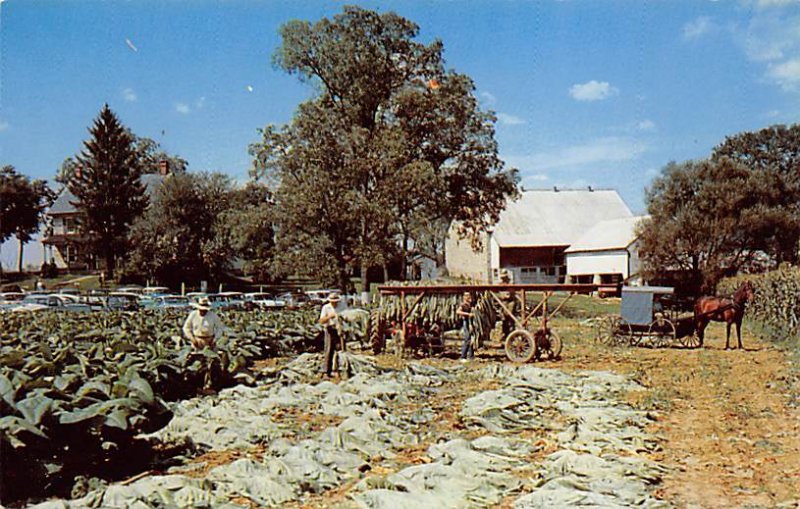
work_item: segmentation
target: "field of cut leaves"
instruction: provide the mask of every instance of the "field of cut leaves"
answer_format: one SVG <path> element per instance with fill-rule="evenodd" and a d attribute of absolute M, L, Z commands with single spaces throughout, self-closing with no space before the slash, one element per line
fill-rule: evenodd
<path fill-rule="evenodd" d="M 136 459 L 146 454 L 135 438 L 138 434 L 152 432 L 166 425 L 173 416 L 167 402 L 192 397 L 206 388 L 215 389 L 253 380 L 249 368 L 256 360 L 314 349 L 320 331 L 315 319 L 315 310 L 272 313 L 230 312 L 221 316 L 228 329 L 214 350 L 195 351 L 180 335 L 185 312 L 155 312 L 79 314 L 40 313 L 32 314 L 0 313 L 0 447 L 2 484 L 0 492 L 3 502 L 47 493 L 68 491 L 74 476 L 135 468 Z"/>

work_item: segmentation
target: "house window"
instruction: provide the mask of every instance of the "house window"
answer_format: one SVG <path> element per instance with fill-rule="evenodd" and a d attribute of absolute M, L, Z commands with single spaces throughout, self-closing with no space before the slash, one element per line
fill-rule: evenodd
<path fill-rule="evenodd" d="M 544 270 L 544 271 L 547 276 L 556 276 L 556 267 L 551 267 L 546 267 Z"/>
<path fill-rule="evenodd" d="M 78 223 L 77 218 L 71 217 L 67 217 L 63 219 L 64 223 L 64 227 L 65 233 L 70 234 L 74 234 L 78 233 Z"/>

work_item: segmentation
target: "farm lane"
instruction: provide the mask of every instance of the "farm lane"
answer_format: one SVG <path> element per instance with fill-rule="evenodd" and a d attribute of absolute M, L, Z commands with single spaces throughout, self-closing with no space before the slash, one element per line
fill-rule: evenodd
<path fill-rule="evenodd" d="M 709 508 L 734 507 L 773 507 L 784 502 L 789 507 L 796 507 L 800 498 L 800 411 L 796 404 L 799 386 L 786 353 L 743 330 L 744 350 L 725 350 L 724 324 L 713 324 L 709 329 L 705 348 L 696 350 L 598 347 L 577 341 L 569 341 L 570 348 L 558 366 L 565 370 L 605 369 L 630 376 L 647 387 L 648 391 L 630 394 L 630 400 L 636 407 L 657 409 L 661 417 L 650 429 L 663 439 L 663 450 L 653 458 L 674 468 L 656 493 L 679 507 Z"/>

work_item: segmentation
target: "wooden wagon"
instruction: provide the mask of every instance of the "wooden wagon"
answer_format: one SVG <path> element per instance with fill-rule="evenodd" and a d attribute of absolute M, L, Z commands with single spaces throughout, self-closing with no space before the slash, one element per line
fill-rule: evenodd
<path fill-rule="evenodd" d="M 379 290 L 382 295 L 399 295 L 402 308 L 398 341 L 406 347 L 409 343 L 409 332 L 413 326 L 408 321 L 415 309 L 426 296 L 470 293 L 487 295 L 494 301 L 501 316 L 513 325 L 513 329 L 504 337 L 503 346 L 506 355 L 511 361 L 522 363 L 540 359 L 558 359 L 562 349 L 562 342 L 550 326 L 549 322 L 575 294 L 586 294 L 597 291 L 597 285 L 589 284 L 490 284 L 482 285 L 380 286 Z M 550 299 L 557 293 L 567 295 L 554 309 L 549 304 Z M 406 296 L 415 296 L 409 305 L 406 301 Z M 528 297 L 533 297 L 536 305 L 530 305 Z"/>

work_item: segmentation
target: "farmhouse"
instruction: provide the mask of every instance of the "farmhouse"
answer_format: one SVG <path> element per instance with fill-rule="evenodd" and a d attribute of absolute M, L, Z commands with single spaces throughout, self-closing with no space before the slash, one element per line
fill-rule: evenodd
<path fill-rule="evenodd" d="M 450 230 L 445 246 L 446 266 L 450 275 L 482 282 L 498 282 L 501 269 L 509 270 L 513 283 L 564 283 L 567 278 L 565 250 L 601 221 L 631 218 L 632 213 L 615 190 L 573 189 L 562 189 L 554 188 L 546 190 L 525 190 L 518 200 L 508 203 L 496 226 L 483 234 L 481 248 L 477 251 L 472 250 L 469 240 L 459 239 L 454 226 Z"/>
<path fill-rule="evenodd" d="M 96 270 L 100 268 L 102 261 L 92 256 L 86 247 L 87 237 L 80 231 L 81 214 L 77 208 L 78 198 L 65 186 L 45 215 L 46 228 L 42 242 L 45 252 L 45 262 L 53 262 L 58 269 L 77 270 Z M 158 188 L 169 173 L 169 166 L 167 161 L 160 161 L 158 173 L 150 174 L 145 174 L 140 177 L 148 197 L 152 200 Z"/>
<path fill-rule="evenodd" d="M 635 227 L 648 216 L 633 216 L 629 217 L 602 221 L 591 228 L 570 246 L 565 252 L 568 282 L 577 283 L 614 284 L 636 277 L 639 273 L 640 262 L 638 255 L 638 245 Z"/>

